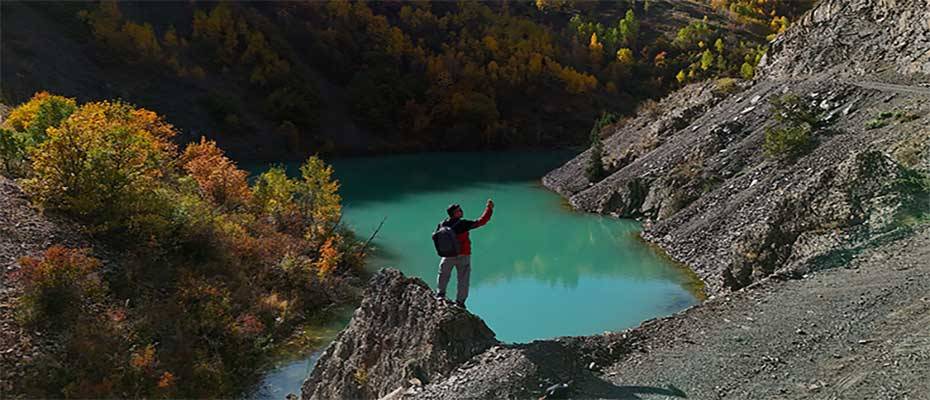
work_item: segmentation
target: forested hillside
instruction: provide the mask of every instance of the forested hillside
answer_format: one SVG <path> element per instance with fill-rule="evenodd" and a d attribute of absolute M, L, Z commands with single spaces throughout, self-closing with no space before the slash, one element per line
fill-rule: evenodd
<path fill-rule="evenodd" d="M 0 303 L 2 357 L 0 361 L 0 390 L 5 398 L 230 398 L 246 390 L 269 359 L 289 339 L 299 340 L 327 319 L 333 306 L 352 303 L 366 248 L 341 223 L 341 199 L 332 169 L 316 156 L 308 158 L 295 178 L 287 176 L 283 168 L 271 168 L 248 183 L 247 176 L 214 142 L 201 139 L 181 149 L 170 141 L 177 133 L 173 126 L 154 112 L 118 101 L 80 102 L 43 92 L 11 110 L 0 127 L 0 261 L 3 268 Z"/>
<path fill-rule="evenodd" d="M 4 2 L 3 96 L 8 104 L 27 100 L 36 90 L 51 90 L 83 100 L 115 97 L 164 111 L 184 131 L 180 141 L 190 141 L 205 133 L 242 159 L 294 157 L 311 152 L 364 152 L 393 150 L 494 148 L 585 143 L 590 121 L 603 112 L 622 114 L 687 82 L 720 77 L 751 78 L 769 37 L 785 29 L 789 19 L 807 8 L 807 2 L 756 0 L 590 2 L 541 0 L 534 2 L 263 2 L 259 3 L 165 2 L 117 2 L 48 4 Z M 30 35 L 32 25 L 51 25 L 44 35 Z"/>

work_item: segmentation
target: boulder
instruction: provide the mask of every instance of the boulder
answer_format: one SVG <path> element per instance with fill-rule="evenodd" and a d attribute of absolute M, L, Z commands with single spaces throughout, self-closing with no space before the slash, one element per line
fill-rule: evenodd
<path fill-rule="evenodd" d="M 302 386 L 302 399 L 370 399 L 383 397 L 415 382 L 427 384 L 444 376 L 469 359 L 497 344 L 494 332 L 478 317 L 448 301 L 436 299 L 428 285 L 420 279 L 405 277 L 399 270 L 383 269 L 371 279 L 361 305 L 355 312 L 347 328 L 340 333 L 324 352 L 315 368 Z"/>

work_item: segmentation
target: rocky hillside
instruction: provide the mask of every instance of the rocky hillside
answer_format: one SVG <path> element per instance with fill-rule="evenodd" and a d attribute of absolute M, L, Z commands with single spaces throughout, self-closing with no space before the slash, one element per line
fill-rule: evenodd
<path fill-rule="evenodd" d="M 692 267 L 704 279 L 711 294 L 741 288 L 780 269 L 818 268 L 824 256 L 857 247 L 894 229 L 902 214 L 915 204 L 928 204 L 900 184 L 914 170 L 928 171 L 930 132 L 927 127 L 930 89 L 914 82 L 930 82 L 930 77 L 922 74 L 930 65 L 930 25 L 911 24 L 907 21 L 930 19 L 930 8 L 924 0 L 897 4 L 826 0 L 804 17 L 800 23 L 778 39 L 763 68 L 762 78 L 731 89 L 710 83 L 688 87 L 664 99 L 654 112 L 619 125 L 605 141 L 605 164 L 610 166 L 609 177 L 593 184 L 583 173 L 590 156 L 588 151 L 544 177 L 544 184 L 569 198 L 572 205 L 581 210 L 648 220 L 642 236 L 666 249 L 670 255 Z M 795 157 L 773 157 L 765 153 L 766 130 L 777 124 L 770 102 L 787 94 L 797 95 L 802 105 L 819 111 L 824 128 L 815 130 L 808 151 Z M 852 41 L 850 35 L 868 37 Z M 907 46 L 895 45 L 905 39 Z"/>
<path fill-rule="evenodd" d="M 690 86 L 664 99 L 658 107 L 616 126 L 604 140 L 604 164 L 610 166 L 606 179 L 589 183 L 584 172 L 591 152 L 586 152 L 544 177 L 544 184 L 565 196 L 576 209 L 646 220 L 643 236 L 695 270 L 712 296 L 707 302 L 670 317 L 645 322 L 639 327 L 622 332 L 494 346 L 424 382 L 395 379 L 393 397 L 436 399 L 489 398 L 908 398 L 926 394 L 930 336 L 927 326 L 930 232 L 925 221 L 930 204 L 922 177 L 930 168 L 930 89 L 920 84 L 930 82 L 930 25 L 913 21 L 930 21 L 928 1 L 888 2 L 826 0 L 821 3 L 775 43 L 757 80 L 734 85 L 710 83 Z M 775 141 L 788 112 L 807 112 L 810 137 L 798 151 L 783 154 Z M 345 390 L 346 380 L 319 380 L 320 374 L 342 364 L 323 359 L 305 386 L 304 396 Z M 383 308 L 367 322 L 357 313 L 353 326 L 376 326 L 406 311 Z M 349 329 L 326 352 L 377 334 Z M 426 315 L 415 321 L 403 320 L 411 326 L 432 326 L 434 317 Z M 429 293 L 416 289 L 395 294 L 406 299 L 416 291 L 425 303 Z"/>
<path fill-rule="evenodd" d="M 813 75 L 823 72 L 848 74 L 852 76 L 866 77 L 878 74 L 896 73 L 904 78 L 910 76 L 914 81 L 927 83 L 926 74 L 930 74 L 930 1 L 925 0 L 881 1 L 852 0 L 848 1 L 832 0 L 821 2 L 817 8 L 806 14 L 772 44 L 771 56 L 763 62 L 760 75 L 771 78 L 799 77 Z"/>

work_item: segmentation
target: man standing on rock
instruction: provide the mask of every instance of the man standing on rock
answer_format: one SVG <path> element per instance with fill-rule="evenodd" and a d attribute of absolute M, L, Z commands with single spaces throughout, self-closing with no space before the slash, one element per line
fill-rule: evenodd
<path fill-rule="evenodd" d="M 494 205 L 492 200 L 488 199 L 485 210 L 477 221 L 463 219 L 463 209 L 457 204 L 452 204 L 447 209 L 448 218 L 441 223 L 439 227 L 447 227 L 453 230 L 459 245 L 459 255 L 442 257 L 439 265 L 437 298 L 445 300 L 445 292 L 450 279 L 452 267 L 455 266 L 457 271 L 457 289 L 456 304 L 464 308 L 468 293 L 471 267 L 470 263 L 471 247 L 469 231 L 480 227 L 486 224 L 492 216 Z"/>

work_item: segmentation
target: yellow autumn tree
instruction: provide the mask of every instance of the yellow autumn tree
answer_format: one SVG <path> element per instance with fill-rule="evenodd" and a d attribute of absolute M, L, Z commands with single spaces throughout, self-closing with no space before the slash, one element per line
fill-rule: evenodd
<path fill-rule="evenodd" d="M 21 133 L 26 136 L 27 146 L 33 146 L 45 140 L 48 128 L 57 126 L 77 109 L 75 99 L 54 95 L 44 91 L 36 93 L 29 101 L 13 109 L 3 123 L 2 127 Z"/>
<path fill-rule="evenodd" d="M 616 54 L 616 58 L 617 62 L 621 63 L 626 65 L 631 64 L 635 61 L 633 53 L 629 48 L 620 48 Z"/>
<path fill-rule="evenodd" d="M 157 61 L 161 59 L 162 55 L 162 49 L 152 27 L 149 23 L 139 24 L 131 22 L 127 22 L 123 25 L 121 33 L 129 40 L 128 45 L 132 50 L 137 61 Z"/>
<path fill-rule="evenodd" d="M 341 198 L 338 193 L 339 183 L 332 176 L 332 167 L 325 164 L 320 158 L 312 156 L 300 168 L 300 178 L 289 178 L 283 168 L 272 168 L 259 176 L 253 188 L 252 205 L 272 217 L 279 229 L 294 235 L 301 235 L 312 242 L 318 243 L 319 239 L 325 239 L 326 233 L 331 231 L 341 215 Z"/>
<path fill-rule="evenodd" d="M 173 127 L 152 111 L 136 108 L 126 103 L 105 101 L 84 104 L 58 126 L 48 130 L 48 139 L 36 147 L 32 153 L 32 177 L 24 181 L 24 186 L 42 206 L 60 210 L 76 218 L 108 228 L 127 222 L 126 219 L 144 211 L 151 200 L 148 194 L 161 185 L 160 178 L 166 174 L 176 151 L 171 139 L 176 133 Z"/>
<path fill-rule="evenodd" d="M 333 178 L 333 169 L 319 158 L 313 155 L 300 167 L 301 177 L 301 187 L 298 202 L 305 213 L 311 216 L 312 222 L 306 233 L 307 238 L 313 240 L 332 228 L 341 215 L 341 197 L 338 193 L 339 182 Z"/>
<path fill-rule="evenodd" d="M 603 53 L 603 45 L 598 40 L 597 33 L 593 32 L 591 35 L 588 47 L 592 64 L 596 65 L 600 65 L 602 61 Z"/>

